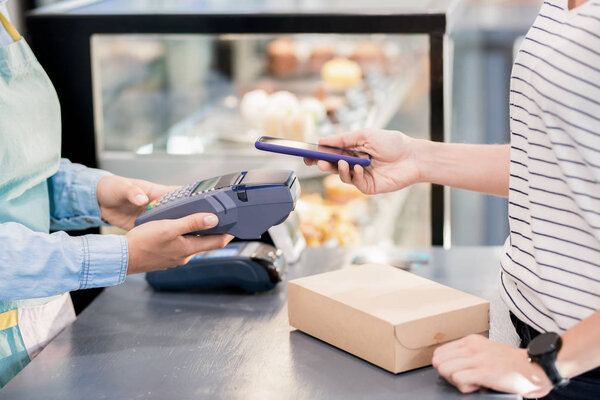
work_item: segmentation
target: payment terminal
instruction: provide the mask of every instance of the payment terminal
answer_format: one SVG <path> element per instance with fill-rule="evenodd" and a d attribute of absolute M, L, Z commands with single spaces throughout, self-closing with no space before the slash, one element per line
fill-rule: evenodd
<path fill-rule="evenodd" d="M 164 195 L 159 200 L 151 202 L 135 221 L 136 226 L 150 221 L 166 219 L 177 219 L 193 213 L 204 212 L 216 214 L 220 221 L 216 227 L 206 230 L 189 233 L 202 235 L 227 233 L 242 239 L 257 239 L 272 226 L 282 223 L 294 208 L 300 193 L 300 185 L 294 172 L 289 170 L 249 170 L 215 177 L 199 181 Z"/>
<path fill-rule="evenodd" d="M 150 272 L 146 274 L 146 280 L 152 288 L 158 291 L 190 291 L 223 288 L 237 288 L 249 293 L 260 292 L 272 289 L 280 281 L 287 270 L 287 264 L 281 250 L 277 249 L 271 245 L 256 241 L 248 241 L 246 242 L 231 242 L 224 248 L 206 252 L 195 257 L 185 265 L 161 271 Z"/>

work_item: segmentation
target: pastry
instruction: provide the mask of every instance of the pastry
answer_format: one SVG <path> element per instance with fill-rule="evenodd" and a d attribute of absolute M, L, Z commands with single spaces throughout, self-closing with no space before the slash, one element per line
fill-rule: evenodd
<path fill-rule="evenodd" d="M 269 107 L 273 107 L 292 111 L 299 108 L 299 103 L 297 97 L 292 93 L 288 91 L 277 91 L 270 96 L 269 101 Z"/>
<path fill-rule="evenodd" d="M 323 80 L 328 84 L 336 88 L 347 88 L 357 85 L 362 79 L 362 70 L 357 62 L 344 58 L 334 58 L 323 65 L 321 72 Z"/>
<path fill-rule="evenodd" d="M 264 113 L 269 101 L 269 96 L 265 90 L 258 89 L 246 93 L 242 98 L 240 105 L 240 111 L 243 118 L 250 127 L 255 128 L 260 128 L 264 117 Z"/>
<path fill-rule="evenodd" d="M 360 199 L 367 197 L 353 185 L 342 182 L 338 175 L 328 175 L 323 182 L 327 200 L 337 203 L 345 203 L 351 200 Z"/>
<path fill-rule="evenodd" d="M 263 121 L 262 122 L 262 129 L 265 134 L 269 136 L 280 137 L 282 134 L 284 121 L 288 114 L 288 111 L 280 108 L 274 107 L 269 107 L 265 112 Z"/>
<path fill-rule="evenodd" d="M 293 75 L 298 70 L 299 62 L 294 43 L 290 38 L 283 38 L 272 41 L 268 46 L 267 51 L 268 65 L 269 69 L 274 75 L 281 76 L 288 76 Z"/>
<path fill-rule="evenodd" d="M 300 141 L 313 142 L 318 140 L 318 137 L 316 129 L 316 123 L 314 117 L 309 111 L 297 110 L 289 114 L 284 118 L 283 123 L 282 137 Z"/>
<path fill-rule="evenodd" d="M 300 222 L 300 228 L 309 246 L 321 246 L 333 241 L 343 246 L 357 244 L 359 237 L 354 214 L 351 209 L 324 201 L 319 194 L 313 193 L 302 196 L 297 204 L 297 210 Z"/>

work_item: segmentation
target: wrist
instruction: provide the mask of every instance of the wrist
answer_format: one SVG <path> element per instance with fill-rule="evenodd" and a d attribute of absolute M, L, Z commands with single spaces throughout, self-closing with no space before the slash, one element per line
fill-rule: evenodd
<path fill-rule="evenodd" d="M 411 142 L 409 144 L 411 151 L 411 157 L 413 160 L 417 172 L 416 183 L 431 183 L 433 176 L 432 172 L 435 167 L 435 156 L 433 155 L 435 150 L 435 143 L 431 141 L 423 139 L 418 139 L 410 138 Z"/>
<path fill-rule="evenodd" d="M 556 361 L 556 368 L 561 375 L 562 376 L 569 379 L 574 377 L 581 373 L 578 369 L 579 367 L 577 362 L 569 357 L 569 348 L 565 349 L 565 342 L 563 339 L 563 348 L 558 353 Z"/>
<path fill-rule="evenodd" d="M 519 349 L 521 363 L 523 366 L 522 370 L 522 375 L 530 382 L 530 386 L 522 393 L 525 397 L 530 398 L 544 397 L 546 395 L 554 388 L 552 383 L 543 369 L 539 364 L 532 362 L 526 349 Z"/>
<path fill-rule="evenodd" d="M 519 349 L 521 356 L 522 361 L 527 365 L 526 369 L 529 371 L 527 375 L 531 377 L 543 377 L 544 382 L 551 386 L 551 384 L 545 372 L 542 367 L 538 364 L 532 361 L 526 349 Z"/>
<path fill-rule="evenodd" d="M 126 241 L 128 249 L 127 270 L 127 275 L 139 273 L 140 271 L 137 270 L 138 263 L 136 259 L 137 251 L 136 245 L 132 235 L 128 232 L 125 236 Z"/>
<path fill-rule="evenodd" d="M 102 194 L 105 188 L 104 188 L 107 183 L 107 178 L 111 175 L 106 175 L 108 176 L 102 176 L 97 182 L 95 189 L 95 194 L 99 209 L 100 209 L 101 212 L 103 207 L 102 202 L 102 198 L 103 200 Z"/>

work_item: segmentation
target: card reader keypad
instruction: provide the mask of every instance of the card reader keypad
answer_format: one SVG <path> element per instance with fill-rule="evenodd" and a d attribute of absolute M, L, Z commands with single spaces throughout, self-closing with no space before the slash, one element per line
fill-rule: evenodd
<path fill-rule="evenodd" d="M 194 196 L 205 193 L 211 192 L 215 190 L 215 188 L 208 189 L 198 192 L 192 193 L 199 182 L 196 182 L 192 184 L 178 189 L 172 192 L 170 192 L 160 197 L 158 201 L 151 202 L 148 206 L 148 210 L 164 205 L 173 201 L 181 199 L 187 197 Z"/>
<path fill-rule="evenodd" d="M 195 183 L 181 188 L 180 188 L 172 192 L 170 192 L 160 197 L 158 201 L 152 203 L 148 206 L 148 210 L 151 210 L 152 208 L 160 206 L 168 203 L 185 197 L 189 197 L 191 193 L 196 186 L 198 182 Z"/>

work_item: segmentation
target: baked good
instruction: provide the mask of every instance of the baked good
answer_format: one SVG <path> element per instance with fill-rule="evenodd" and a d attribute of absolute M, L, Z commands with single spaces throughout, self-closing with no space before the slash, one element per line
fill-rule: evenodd
<path fill-rule="evenodd" d="M 281 76 L 290 76 L 297 72 L 299 64 L 298 55 L 297 56 L 294 42 L 288 38 L 281 38 L 273 41 L 268 45 L 267 50 L 268 68 L 274 75 Z"/>
<path fill-rule="evenodd" d="M 307 98 L 300 101 L 293 93 L 286 91 L 279 91 L 269 95 L 264 90 L 259 89 L 248 92 L 244 95 L 240 104 L 240 111 L 244 120 L 250 128 L 261 129 L 265 135 L 305 141 L 318 141 L 317 123 L 326 117 L 326 111 L 321 102 L 312 98 Z"/>
<path fill-rule="evenodd" d="M 358 63 L 349 59 L 338 57 L 326 62 L 323 66 L 321 72 L 322 77 L 325 83 L 337 88 L 347 88 L 357 85 L 362 79 L 362 70 Z"/>
<path fill-rule="evenodd" d="M 292 93 L 288 91 L 277 91 L 270 96 L 269 101 L 269 107 L 274 107 L 291 111 L 299 108 L 299 102 L 297 97 Z"/>
<path fill-rule="evenodd" d="M 310 112 L 302 110 L 297 110 L 286 116 L 283 121 L 283 128 L 281 134 L 282 137 L 294 140 L 312 142 L 318 140 L 318 137 L 316 129 L 316 123 L 314 117 Z"/>
<path fill-rule="evenodd" d="M 333 241 L 343 246 L 355 244 L 358 242 L 359 236 L 353 211 L 348 207 L 344 207 L 325 201 L 319 194 L 314 193 L 302 195 L 296 206 L 300 222 L 300 229 L 304 236 L 308 246 L 321 246 L 329 243 Z"/>
<path fill-rule="evenodd" d="M 284 121 L 288 114 L 288 111 L 280 108 L 274 107 L 269 107 L 265 112 L 263 121 L 262 122 L 262 129 L 265 135 L 277 137 L 280 137 L 282 133 Z"/>
<path fill-rule="evenodd" d="M 345 203 L 351 200 L 360 199 L 368 197 L 353 185 L 342 182 L 338 175 L 328 175 L 323 181 L 326 197 L 326 199 L 335 203 Z"/>
<path fill-rule="evenodd" d="M 244 94 L 240 103 L 240 111 L 243 118 L 250 127 L 255 128 L 260 128 L 264 117 L 264 113 L 269 101 L 269 96 L 265 90 L 257 89 L 258 90 L 253 90 Z"/>

